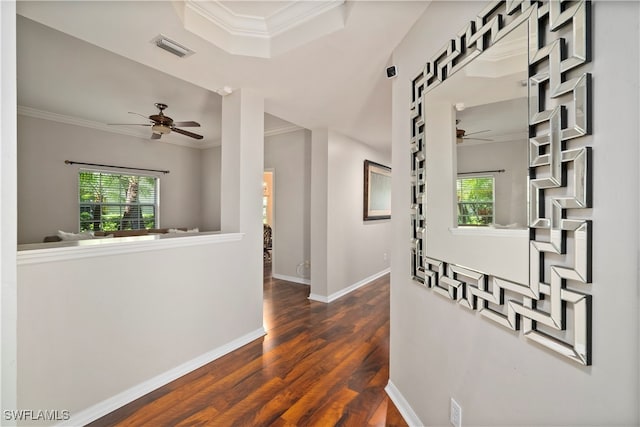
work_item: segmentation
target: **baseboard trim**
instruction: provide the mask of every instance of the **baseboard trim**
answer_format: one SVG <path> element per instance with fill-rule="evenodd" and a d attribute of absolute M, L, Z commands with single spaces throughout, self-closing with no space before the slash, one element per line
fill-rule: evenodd
<path fill-rule="evenodd" d="M 259 328 L 224 345 L 195 358 L 124 391 L 99 403 L 72 415 L 70 419 L 58 425 L 61 426 L 72 426 L 85 425 L 100 418 L 166 384 L 189 373 L 267 334 L 264 328 Z"/>
<path fill-rule="evenodd" d="M 329 303 L 329 301 L 327 297 L 320 295 L 312 293 L 309 294 L 308 299 L 310 300 L 325 303 Z"/>
<path fill-rule="evenodd" d="M 310 285 L 311 281 L 308 279 L 292 276 L 277 274 L 272 274 L 272 277 L 275 279 L 287 281 L 305 285 Z"/>
<path fill-rule="evenodd" d="M 419 427 L 425 425 L 418 417 L 402 394 L 393 383 L 390 378 L 386 387 L 385 386 L 385 391 L 389 397 L 393 402 L 409 426 L 414 427 L 412 426 Z"/>
<path fill-rule="evenodd" d="M 340 290 L 328 296 L 324 296 L 312 293 L 309 295 L 308 299 L 325 303 L 329 303 L 334 301 L 346 295 L 380 277 L 390 272 L 390 268 L 387 268 L 366 278 L 346 288 Z"/>

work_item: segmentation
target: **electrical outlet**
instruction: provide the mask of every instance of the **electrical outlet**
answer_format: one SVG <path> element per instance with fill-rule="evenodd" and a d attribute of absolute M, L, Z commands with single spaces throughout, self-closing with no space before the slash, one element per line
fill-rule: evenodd
<path fill-rule="evenodd" d="M 462 411 L 460 405 L 452 398 L 451 397 L 450 414 L 450 420 L 451 424 L 455 427 L 461 427 L 461 423 Z"/>
<path fill-rule="evenodd" d="M 385 252 L 383 255 L 383 260 L 386 261 L 388 260 L 388 254 Z"/>

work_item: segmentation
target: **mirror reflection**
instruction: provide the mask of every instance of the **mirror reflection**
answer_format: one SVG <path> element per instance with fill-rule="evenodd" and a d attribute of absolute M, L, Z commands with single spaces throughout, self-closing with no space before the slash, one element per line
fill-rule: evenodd
<path fill-rule="evenodd" d="M 517 283 L 527 283 L 529 270 L 528 196 L 528 86 L 528 26 L 526 22 L 506 33 L 486 50 L 471 59 L 441 83 L 434 86 L 423 95 L 425 178 L 424 214 L 426 223 L 424 250 L 428 257 L 482 271 L 488 271 L 498 277 Z"/>
<path fill-rule="evenodd" d="M 528 94 L 527 88 L 528 50 L 526 26 L 523 25 L 508 34 L 426 96 L 432 103 L 451 108 L 454 113 L 453 145 L 454 189 L 454 212 L 453 227 L 484 227 L 522 229 L 527 228 Z"/>

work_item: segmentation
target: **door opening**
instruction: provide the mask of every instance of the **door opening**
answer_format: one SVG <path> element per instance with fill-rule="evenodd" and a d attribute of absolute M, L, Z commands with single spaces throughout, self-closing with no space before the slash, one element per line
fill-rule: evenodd
<path fill-rule="evenodd" d="M 263 174 L 263 219 L 264 245 L 263 256 L 265 264 L 271 264 L 272 259 L 274 218 L 274 178 L 274 174 L 273 170 L 266 170 Z"/>

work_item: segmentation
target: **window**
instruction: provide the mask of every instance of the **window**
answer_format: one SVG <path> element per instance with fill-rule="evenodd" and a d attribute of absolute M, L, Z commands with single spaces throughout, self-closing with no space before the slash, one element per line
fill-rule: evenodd
<path fill-rule="evenodd" d="M 473 177 L 457 178 L 457 185 L 458 217 L 458 225 L 463 226 L 487 226 L 494 222 L 494 176 L 477 176 Z"/>
<path fill-rule="evenodd" d="M 79 205 L 80 231 L 108 231 L 153 228 L 157 228 L 158 196 L 158 178 L 150 176 L 127 175 L 96 171 L 80 170 L 79 175 Z"/>

